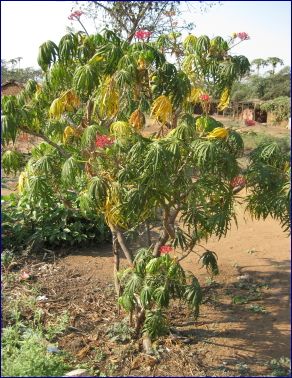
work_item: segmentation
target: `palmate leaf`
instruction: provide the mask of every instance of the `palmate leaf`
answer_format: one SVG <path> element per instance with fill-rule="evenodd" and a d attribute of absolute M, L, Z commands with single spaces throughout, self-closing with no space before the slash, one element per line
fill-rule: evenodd
<path fill-rule="evenodd" d="M 71 158 L 67 159 L 63 166 L 61 176 L 65 183 L 66 183 L 69 185 L 76 183 L 76 178 L 81 175 L 80 174 L 81 171 L 78 165 L 78 163 L 74 157 L 69 157 Z"/>
<path fill-rule="evenodd" d="M 40 175 L 45 175 L 47 180 L 51 175 L 52 175 L 55 168 L 54 157 L 49 155 L 45 155 L 36 160 L 34 162 L 32 165 L 35 171 L 36 172 Z"/>
<path fill-rule="evenodd" d="M 9 96 L 3 96 L 1 100 L 1 106 L 2 114 L 4 113 L 14 116 L 16 112 L 16 108 L 18 105 L 16 97 L 11 95 Z"/>
<path fill-rule="evenodd" d="M 198 162 L 198 167 L 204 166 L 204 165 L 208 164 L 212 164 L 216 161 L 216 157 L 218 153 L 218 148 L 216 144 L 211 141 L 203 141 L 198 139 L 191 143 L 193 150 L 193 156 Z"/>
<path fill-rule="evenodd" d="M 170 295 L 168 287 L 164 286 L 161 286 L 156 289 L 153 294 L 156 302 L 158 304 L 159 308 L 163 308 L 163 307 L 167 308 L 169 304 L 170 296 Z"/>
<path fill-rule="evenodd" d="M 52 193 L 51 189 L 48 184 L 50 182 L 43 177 L 44 176 L 38 175 L 39 176 L 31 175 L 33 176 L 28 176 L 26 183 L 27 196 L 29 200 L 40 200 L 44 201 L 44 200 L 50 203 L 54 202 L 52 197 Z"/>
<path fill-rule="evenodd" d="M 22 159 L 23 159 L 21 154 L 20 153 L 13 150 L 9 151 L 6 151 L 3 155 L 1 161 L 2 167 L 5 173 L 6 174 L 10 174 L 13 170 L 16 176 L 17 171 L 19 171 L 21 167 L 20 168 L 20 163 Z"/>
<path fill-rule="evenodd" d="M 210 40 L 208 36 L 204 35 L 202 36 L 200 36 L 196 41 L 195 49 L 197 54 L 201 56 L 202 54 L 203 53 L 208 54 L 210 47 Z"/>
<path fill-rule="evenodd" d="M 40 67 L 45 71 L 47 70 L 51 63 L 56 61 L 56 57 L 58 56 L 58 48 L 54 42 L 48 40 L 48 41 L 45 42 L 40 46 L 37 61 Z"/>
<path fill-rule="evenodd" d="M 155 173 L 164 165 L 168 162 L 171 156 L 169 152 L 162 146 L 162 144 L 156 141 L 151 144 L 148 152 L 145 157 L 144 164 L 144 168 L 147 169 L 147 168 L 151 169 Z"/>
<path fill-rule="evenodd" d="M 145 332 L 152 338 L 155 339 L 166 334 L 168 330 L 167 326 L 168 324 L 167 317 L 166 313 L 160 310 L 156 310 L 158 311 L 147 311 L 146 315 L 145 324 L 143 330 Z"/>
<path fill-rule="evenodd" d="M 96 140 L 96 133 L 97 131 L 104 135 L 108 135 L 108 131 L 100 126 L 98 125 L 92 125 L 90 126 L 89 126 L 84 130 L 81 141 L 83 146 L 88 146 L 88 145 Z"/>
<path fill-rule="evenodd" d="M 192 275 L 192 282 L 191 284 L 186 286 L 185 294 L 184 295 L 185 301 L 190 305 L 191 309 L 195 308 L 194 315 L 195 320 L 198 317 L 199 313 L 199 307 L 202 302 L 203 298 L 203 296 L 201 288 L 199 283 L 196 277 Z"/>
<path fill-rule="evenodd" d="M 97 207 L 96 203 L 93 199 L 88 190 L 86 190 L 80 193 L 80 209 L 83 216 L 87 219 L 91 219 L 91 214 L 96 214 L 97 212 Z"/>
<path fill-rule="evenodd" d="M 59 48 L 59 56 L 61 60 L 65 61 L 74 56 L 77 50 L 77 45 L 78 41 L 76 36 L 73 33 L 69 33 L 62 37 L 59 43 L 58 50 Z"/>
<path fill-rule="evenodd" d="M 16 123 L 12 117 L 8 115 L 1 115 L 1 142 L 2 146 L 5 146 L 5 141 L 7 145 L 8 144 L 10 139 L 12 139 L 13 143 L 15 142 L 17 131 L 17 125 Z"/>
<path fill-rule="evenodd" d="M 154 291 L 152 286 L 148 284 L 144 284 L 144 285 L 140 293 L 140 300 L 142 304 L 145 309 L 150 305 L 153 295 L 154 295 Z"/>
<path fill-rule="evenodd" d="M 125 291 L 121 297 L 119 297 L 118 302 L 123 308 L 125 311 L 129 312 L 134 310 L 135 308 L 136 300 L 133 294 L 130 294 L 126 292 Z"/>
<path fill-rule="evenodd" d="M 281 149 L 279 145 L 275 142 L 274 142 L 266 141 L 268 142 L 263 142 L 254 150 L 249 154 L 249 159 L 254 162 L 260 162 L 264 164 L 277 165 L 282 159 Z"/>
<path fill-rule="evenodd" d="M 129 294 L 134 294 L 136 291 L 139 292 L 141 287 L 143 286 L 143 278 L 137 272 L 133 272 L 131 276 L 128 278 L 127 283 L 125 287 L 125 292 L 127 292 Z"/>
<path fill-rule="evenodd" d="M 78 69 L 74 72 L 73 81 L 74 87 L 75 87 L 77 91 L 84 93 L 86 92 L 87 96 L 91 93 L 94 88 L 94 86 L 98 86 L 99 84 L 99 74 L 98 69 L 96 65 L 86 64 L 86 65 L 76 68 Z"/>
<path fill-rule="evenodd" d="M 219 273 L 219 271 L 217 263 L 218 258 L 216 253 L 208 250 L 208 251 L 203 254 L 200 258 L 200 261 L 202 261 L 202 268 L 205 266 L 207 270 L 207 272 L 213 276 L 214 275 L 218 275 Z"/>
<path fill-rule="evenodd" d="M 159 258 L 153 258 L 147 263 L 146 268 L 146 272 L 152 274 L 156 274 L 161 263 L 161 259 Z"/>
<path fill-rule="evenodd" d="M 123 89 L 125 84 L 129 84 L 130 85 L 132 81 L 132 77 L 130 73 L 127 71 L 123 69 L 120 69 L 115 77 L 115 83 L 117 83 L 120 88 Z"/>
<path fill-rule="evenodd" d="M 96 201 L 105 201 L 107 196 L 111 194 L 111 189 L 109 180 L 104 177 L 95 176 L 90 179 L 88 187 L 88 194 Z"/>

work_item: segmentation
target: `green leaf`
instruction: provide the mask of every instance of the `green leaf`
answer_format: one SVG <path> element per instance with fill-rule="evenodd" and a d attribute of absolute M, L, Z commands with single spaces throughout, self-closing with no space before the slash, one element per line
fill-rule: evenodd
<path fill-rule="evenodd" d="M 6 151 L 3 155 L 1 161 L 3 169 L 6 174 L 10 174 L 11 171 L 14 171 L 15 176 L 18 170 L 19 172 L 21 167 L 20 164 L 21 160 L 23 159 L 21 154 L 20 153 L 13 150 L 9 151 Z"/>
<path fill-rule="evenodd" d="M 15 142 L 17 130 L 17 125 L 12 117 L 8 115 L 1 115 L 1 142 L 2 146 L 5 146 L 5 140 L 7 145 L 8 144 L 10 139 L 12 139 L 13 143 Z"/>

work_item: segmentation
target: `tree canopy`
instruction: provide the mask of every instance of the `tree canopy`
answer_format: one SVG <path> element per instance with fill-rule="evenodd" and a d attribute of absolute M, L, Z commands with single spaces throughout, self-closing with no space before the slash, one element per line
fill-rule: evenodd
<path fill-rule="evenodd" d="M 30 79 L 37 81 L 43 80 L 42 79 L 43 75 L 42 74 L 42 70 L 33 68 L 34 67 L 20 68 L 16 68 L 16 66 L 18 59 L 14 59 L 9 61 L 2 59 L 1 60 L 1 84 L 9 80 L 15 80 L 20 82 L 25 83 Z M 11 64 L 14 63 L 11 61 L 15 61 L 15 64 Z"/>
<path fill-rule="evenodd" d="M 185 274 L 179 265 L 178 257 L 163 256 L 170 242 L 172 249 L 181 248 L 183 254 L 180 259 L 186 257 L 200 241 L 215 235 L 220 238 L 226 235 L 236 217 L 235 206 L 238 200 L 238 192 L 249 186 L 250 192 L 245 201 L 246 208 L 256 218 L 272 216 L 278 219 L 287 232 L 290 228 L 290 156 L 273 143 L 263 143 L 250 156 L 250 166 L 243 176 L 237 159 L 243 154 L 242 137 L 235 131 L 225 129 L 222 124 L 208 115 L 211 98 L 220 98 L 219 110 L 228 106 L 233 83 L 249 71 L 251 65 L 245 56 L 230 55 L 230 50 L 237 37 L 242 41 L 248 39 L 247 33 L 235 34 L 228 41 L 219 36 L 210 39 L 206 34 L 197 38 L 190 34 L 181 45 L 183 51 L 182 60 L 176 65 L 168 62 L 162 47 L 173 42 L 170 36 L 162 35 L 153 41 L 146 42 L 143 35 L 131 44 L 108 29 L 103 34 L 87 35 L 82 32 L 66 34 L 57 45 L 52 41 L 46 41 L 39 47 L 38 62 L 45 73 L 42 88 L 33 80 L 27 81 L 25 90 L 15 96 L 3 96 L 1 104 L 1 142 L 4 147 L 25 133 L 38 136 L 44 141 L 31 149 L 32 157 L 19 177 L 19 192 L 33 204 L 49 208 L 54 207 L 54 201 L 62 199 L 69 211 L 79 211 L 88 218 L 97 213 L 102 216 L 112 231 L 115 270 L 119 272 L 119 243 L 133 269 L 125 272 L 120 280 L 126 280 L 124 291 L 119 300 L 125 310 L 132 311 L 136 303 L 135 294 L 139 293 L 149 311 L 145 321 L 148 334 L 157 336 L 163 321 L 162 309 L 168 306 L 169 298 L 178 298 L 186 301 L 194 311 L 195 318 L 202 300 L 201 289 L 194 274 Z M 134 254 L 125 241 L 125 235 L 134 238 L 139 234 L 139 227 L 155 224 L 158 212 L 162 212 L 160 236 L 145 249 Z M 7 173 L 20 170 L 19 155 L 13 148 L 2 155 L 2 166 Z M 160 124 L 159 131 L 150 137 L 144 137 L 141 131 L 149 114 Z M 213 275 L 218 273 L 216 254 L 207 250 L 202 257 L 203 264 Z M 204 114 L 194 119 L 192 105 L 199 101 L 204 109 Z M 157 311 L 152 311 L 152 299 L 157 305 Z M 119 296 L 121 287 L 116 280 L 116 289 Z M 185 227 L 180 227 L 176 222 L 180 218 Z"/>
<path fill-rule="evenodd" d="M 127 42 L 131 42 L 136 32 L 140 30 L 145 30 L 151 33 L 151 41 L 162 34 L 168 34 L 172 31 L 171 26 L 172 22 L 179 21 L 178 31 L 186 30 L 191 31 L 195 25 L 194 23 L 186 23 L 182 16 L 183 13 L 181 9 L 184 2 L 189 12 L 206 11 L 213 6 L 215 2 L 199 1 L 195 2 L 187 1 L 100 1 L 89 1 L 85 4 L 74 0 L 74 9 L 81 9 L 84 13 L 85 17 L 90 18 L 97 24 L 97 31 L 106 28 L 113 31 L 118 36 L 127 40 Z"/>
<path fill-rule="evenodd" d="M 234 101 L 238 101 L 249 100 L 255 98 L 263 100 L 272 100 L 279 97 L 291 97 L 291 67 L 285 67 L 276 74 L 270 75 L 265 77 L 256 75 L 249 76 L 243 83 L 239 81 L 234 84 L 231 95 L 231 99 Z"/>

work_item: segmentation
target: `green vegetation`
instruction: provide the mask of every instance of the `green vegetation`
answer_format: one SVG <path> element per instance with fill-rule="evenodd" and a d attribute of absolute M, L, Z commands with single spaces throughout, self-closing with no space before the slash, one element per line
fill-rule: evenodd
<path fill-rule="evenodd" d="M 269 100 L 273 100 L 282 97 L 291 99 L 291 68 L 287 66 L 281 70 L 276 74 L 264 77 L 257 75 L 252 75 L 248 77 L 245 81 L 239 81 L 235 82 L 231 94 L 231 101 L 241 101 L 253 99 L 259 99 L 265 101 Z"/>
<path fill-rule="evenodd" d="M 37 250 L 41 245 L 49 247 L 61 246 L 64 247 L 69 245 L 78 244 L 86 245 L 87 244 L 104 243 L 108 241 L 110 236 L 110 230 L 104 223 L 102 215 L 93 217 L 89 220 L 83 217 L 80 211 L 70 211 L 65 205 L 57 201 L 52 206 L 52 202 L 46 202 L 45 200 L 40 203 L 35 203 L 24 195 L 19 201 L 13 192 L 9 197 L 1 196 L 1 213 L 2 217 L 1 228 L 1 242 L 2 248 L 17 248 L 34 245 Z"/>

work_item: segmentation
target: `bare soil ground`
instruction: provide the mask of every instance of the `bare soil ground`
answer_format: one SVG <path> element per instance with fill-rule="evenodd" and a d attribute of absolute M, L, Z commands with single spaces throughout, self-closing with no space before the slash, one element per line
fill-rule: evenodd
<path fill-rule="evenodd" d="M 144 355 L 142 348 L 142 340 L 134 336 L 134 343 L 120 343 L 111 341 L 105 331 L 115 323 L 124 320 L 126 313 L 118 313 L 113 281 L 112 245 L 97 245 L 96 247 L 72 248 L 51 252 L 47 251 L 44 260 L 42 255 L 35 256 L 35 261 L 27 260 L 21 264 L 24 270 L 34 274 L 39 285 L 39 295 L 46 295 L 49 300 L 37 302 L 37 307 L 42 309 L 44 323 L 54 315 L 61 314 L 64 310 L 68 310 L 69 326 L 67 332 L 55 338 L 59 348 L 75 356 L 77 362 L 94 368 L 97 377 L 101 371 L 108 376 L 222 376 L 258 376 L 272 374 L 267 363 L 273 359 L 284 357 L 291 358 L 291 238 L 284 234 L 277 221 L 270 217 L 263 221 L 253 221 L 248 214 L 244 214 L 238 209 L 238 230 L 234 223 L 226 237 L 219 240 L 215 237 L 201 245 L 218 254 L 219 275 L 211 279 L 205 269 L 201 270 L 197 255 L 191 254 L 182 261 L 182 267 L 196 273 L 204 292 L 204 303 L 201 307 L 199 318 L 195 321 L 189 317 L 188 309 L 178 302 L 170 304 L 169 321 L 181 334 L 189 338 L 189 342 L 185 343 L 167 336 L 159 340 L 156 353 L 151 356 Z M 24 286 L 27 291 L 31 291 L 33 283 L 27 282 L 20 282 L 10 289 L 10 295 L 25 295 Z M 267 131 L 273 135 L 291 132 L 282 127 L 265 127 L 259 124 L 251 129 Z M 233 298 L 240 295 L 250 298 L 247 304 L 233 304 Z M 144 130 L 148 135 L 157 130 L 157 126 L 151 125 Z M 257 312 L 245 306 L 258 305 L 257 309 L 267 310 L 268 313 Z M 249 275 L 249 281 L 237 280 L 241 275 Z M 6 184 L 14 191 L 15 181 Z M 160 229 L 155 229 L 151 232 L 154 238 Z M 203 247 L 197 247 L 198 253 L 204 253 Z M 8 195 L 9 191 L 1 189 L 1 194 Z M 128 266 L 125 257 L 122 261 L 122 266 Z"/>

